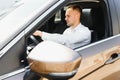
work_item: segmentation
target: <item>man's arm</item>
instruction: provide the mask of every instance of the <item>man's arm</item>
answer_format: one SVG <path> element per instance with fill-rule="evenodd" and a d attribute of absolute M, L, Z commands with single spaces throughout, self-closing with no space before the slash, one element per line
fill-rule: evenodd
<path fill-rule="evenodd" d="M 56 42 L 62 44 L 64 44 L 65 40 L 64 42 L 65 39 L 62 38 L 64 38 L 62 34 L 58 34 L 54 33 L 54 34 L 49 33 L 37 30 L 38 31 L 36 31 L 32 34 L 35 36 L 39 36 L 43 39 L 41 40 L 48 40 Z"/>

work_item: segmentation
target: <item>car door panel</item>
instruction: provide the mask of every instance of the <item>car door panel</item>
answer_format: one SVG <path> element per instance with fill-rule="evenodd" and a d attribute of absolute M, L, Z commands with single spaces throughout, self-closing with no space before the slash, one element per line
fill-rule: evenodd
<path fill-rule="evenodd" d="M 88 79 L 95 80 L 119 80 L 120 78 L 119 74 L 120 76 L 120 69 L 119 64 L 120 66 L 120 60 L 118 60 L 116 61 L 115 62 L 104 66 L 95 71 L 82 79 L 80 80 L 90 80 Z"/>
<path fill-rule="evenodd" d="M 72 78 L 69 80 L 76 80 L 80 79 L 87 80 L 91 79 L 91 80 L 100 80 L 106 77 L 104 76 L 105 77 L 100 77 L 100 79 L 94 79 L 95 78 L 97 78 L 94 74 L 93 78 L 93 79 L 90 77 L 88 77 L 92 74 L 93 74 L 97 73 L 95 72 L 105 67 L 106 66 L 111 67 L 107 65 L 112 64 L 113 64 L 120 59 L 119 56 L 120 51 L 120 47 L 119 45 L 120 43 L 119 38 L 120 40 L 120 35 L 116 35 L 118 36 L 114 36 L 109 38 L 102 41 L 99 41 L 95 43 L 89 45 L 83 48 L 79 49 L 78 50 L 78 51 L 82 57 L 82 60 L 80 66 L 76 75 Z M 113 70 L 112 72 L 111 70 L 111 74 L 113 72 L 114 74 L 115 70 Z M 105 72 L 107 72 L 103 70 L 102 73 Z M 110 43 L 110 45 L 107 44 Z M 98 48 L 98 50 L 95 49 Z M 115 73 L 118 74 L 118 72 Z M 91 53 L 93 52 L 94 54 Z M 120 69 L 119 67 L 118 69 Z M 97 53 L 94 53 L 95 52 Z"/>
<path fill-rule="evenodd" d="M 97 55 L 92 56 L 88 58 L 82 60 L 78 71 L 76 75 L 72 78 L 69 80 L 76 80 L 80 79 L 84 77 L 88 74 L 90 73 L 104 64 L 104 60 L 101 54 L 97 54 Z"/>

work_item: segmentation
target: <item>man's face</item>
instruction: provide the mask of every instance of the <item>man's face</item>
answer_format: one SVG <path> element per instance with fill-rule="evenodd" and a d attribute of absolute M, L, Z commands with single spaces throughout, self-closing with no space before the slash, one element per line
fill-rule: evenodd
<path fill-rule="evenodd" d="M 65 19 L 67 23 L 68 26 L 72 26 L 74 22 L 74 17 L 73 10 L 74 9 L 70 8 L 66 10 Z"/>
<path fill-rule="evenodd" d="M 69 8 L 66 10 L 65 19 L 66 21 L 68 26 L 74 27 L 80 23 L 80 12 L 76 10 L 71 9 L 73 8 Z"/>

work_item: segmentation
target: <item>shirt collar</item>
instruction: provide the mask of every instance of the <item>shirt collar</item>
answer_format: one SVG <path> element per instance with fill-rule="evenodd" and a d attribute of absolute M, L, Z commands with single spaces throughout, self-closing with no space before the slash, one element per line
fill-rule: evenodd
<path fill-rule="evenodd" d="M 71 27 L 70 26 L 71 31 L 75 31 L 79 28 L 81 27 L 79 26 L 83 25 L 81 23 L 77 25 L 74 29 Z"/>

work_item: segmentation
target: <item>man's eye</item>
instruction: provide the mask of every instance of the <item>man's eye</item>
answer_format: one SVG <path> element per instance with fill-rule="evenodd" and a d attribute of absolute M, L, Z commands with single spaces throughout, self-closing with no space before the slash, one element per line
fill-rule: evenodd
<path fill-rule="evenodd" d="M 71 17 L 69 15 L 66 17 Z"/>

